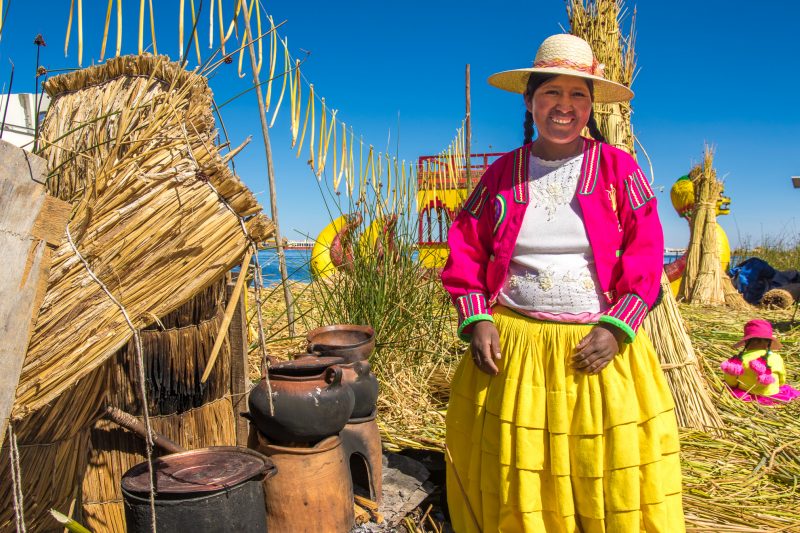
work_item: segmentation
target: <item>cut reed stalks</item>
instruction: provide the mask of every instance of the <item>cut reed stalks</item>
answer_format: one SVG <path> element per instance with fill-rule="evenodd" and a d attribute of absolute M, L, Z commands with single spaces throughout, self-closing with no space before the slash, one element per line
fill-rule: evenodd
<path fill-rule="evenodd" d="M 699 361 L 691 342 L 676 302 L 672 294 L 666 274 L 662 272 L 661 288 L 662 292 L 662 301 L 647 314 L 643 326 L 653 342 L 654 347 L 660 359 L 675 405 L 675 414 L 680 427 L 699 429 L 718 434 L 723 423 L 709 394 L 709 389 L 701 370 Z"/>

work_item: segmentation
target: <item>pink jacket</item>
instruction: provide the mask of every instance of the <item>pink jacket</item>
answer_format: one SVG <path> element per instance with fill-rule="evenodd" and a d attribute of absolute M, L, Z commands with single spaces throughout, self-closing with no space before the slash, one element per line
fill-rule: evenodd
<path fill-rule="evenodd" d="M 640 168 L 630 155 L 609 145 L 584 138 L 583 163 L 576 193 L 581 207 L 601 289 L 610 307 L 599 320 L 615 325 L 626 332 L 629 343 L 634 339 L 638 328 L 658 296 L 663 265 L 663 235 L 653 192 Z M 467 341 L 473 322 L 491 319 L 491 308 L 505 280 L 525 211 L 529 202 L 527 182 L 531 143 L 500 157 L 485 173 L 449 229 L 450 256 L 440 278 L 459 312 L 459 336 Z"/>

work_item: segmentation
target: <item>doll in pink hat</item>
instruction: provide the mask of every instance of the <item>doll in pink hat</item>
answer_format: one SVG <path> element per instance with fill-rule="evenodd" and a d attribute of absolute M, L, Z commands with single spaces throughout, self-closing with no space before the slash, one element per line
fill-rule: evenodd
<path fill-rule="evenodd" d="M 800 391 L 786 384 L 784 363 L 779 354 L 774 351 L 782 347 L 781 342 L 774 337 L 772 325 L 767 320 L 755 319 L 748 322 L 744 327 L 744 337 L 732 347 L 741 348 L 740 352 L 722 363 L 721 367 L 725 381 L 734 396 L 744 401 L 757 401 L 765 406 L 788 402 L 800 397 Z"/>

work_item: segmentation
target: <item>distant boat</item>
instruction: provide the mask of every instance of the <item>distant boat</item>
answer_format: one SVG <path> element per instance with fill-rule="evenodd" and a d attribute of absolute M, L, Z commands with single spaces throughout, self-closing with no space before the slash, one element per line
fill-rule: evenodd
<path fill-rule="evenodd" d="M 287 240 L 284 246 L 286 249 L 301 250 L 309 250 L 313 249 L 314 241 L 307 240 L 301 241 L 295 241 Z"/>

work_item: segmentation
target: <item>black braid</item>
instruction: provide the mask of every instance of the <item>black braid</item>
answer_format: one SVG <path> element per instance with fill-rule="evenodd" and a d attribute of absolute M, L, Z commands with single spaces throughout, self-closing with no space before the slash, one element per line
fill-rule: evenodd
<path fill-rule="evenodd" d="M 592 109 L 587 125 L 589 132 L 594 139 L 603 143 L 607 143 L 606 139 L 599 129 L 594 115 L 594 111 Z"/>
<path fill-rule="evenodd" d="M 527 144 L 533 141 L 534 128 L 533 117 L 531 112 L 526 110 L 525 114 L 524 129 L 524 139 L 523 144 Z"/>

